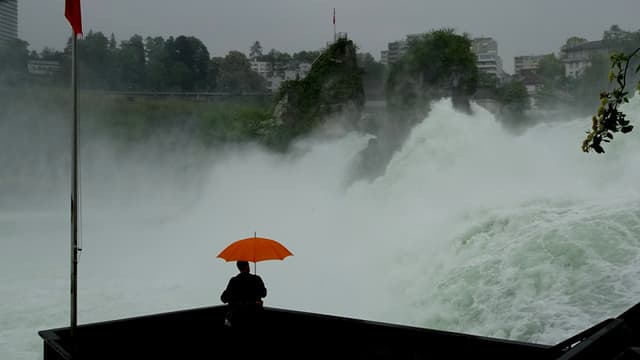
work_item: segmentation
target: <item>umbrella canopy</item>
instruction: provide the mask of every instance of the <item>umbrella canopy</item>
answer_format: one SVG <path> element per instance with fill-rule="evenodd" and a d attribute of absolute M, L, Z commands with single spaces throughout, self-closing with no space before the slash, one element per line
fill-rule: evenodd
<path fill-rule="evenodd" d="M 247 238 L 235 241 L 229 245 L 216 256 L 227 261 L 246 261 L 257 262 L 265 260 L 282 260 L 288 256 L 293 255 L 287 248 L 275 240 L 255 236 L 253 237 Z"/>

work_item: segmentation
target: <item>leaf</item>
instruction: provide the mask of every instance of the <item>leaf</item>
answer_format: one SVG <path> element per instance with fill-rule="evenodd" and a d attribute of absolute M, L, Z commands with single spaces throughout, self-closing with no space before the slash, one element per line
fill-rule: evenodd
<path fill-rule="evenodd" d="M 623 133 L 628 133 L 632 131 L 633 129 L 633 125 L 630 125 L 622 127 L 620 131 Z"/>

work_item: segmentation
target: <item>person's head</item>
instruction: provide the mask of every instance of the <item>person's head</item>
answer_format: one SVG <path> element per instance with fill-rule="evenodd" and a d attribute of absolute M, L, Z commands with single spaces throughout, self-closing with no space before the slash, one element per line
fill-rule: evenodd
<path fill-rule="evenodd" d="M 247 272 L 250 270 L 249 263 L 246 261 L 237 261 L 236 265 L 239 271 L 242 272 Z"/>

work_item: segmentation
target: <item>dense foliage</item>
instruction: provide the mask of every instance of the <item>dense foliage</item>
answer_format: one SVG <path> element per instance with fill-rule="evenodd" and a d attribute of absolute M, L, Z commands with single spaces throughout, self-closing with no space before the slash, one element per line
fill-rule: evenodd
<path fill-rule="evenodd" d="M 600 106 L 597 113 L 592 119 L 592 127 L 582 144 L 582 150 L 587 153 L 592 149 L 598 153 L 604 153 L 603 142 L 609 142 L 614 138 L 613 134 L 617 132 L 626 133 L 632 131 L 633 127 L 626 118 L 626 114 L 619 110 L 619 106 L 628 102 L 629 91 L 626 89 L 627 81 L 627 73 L 630 64 L 634 57 L 640 52 L 640 48 L 636 48 L 631 54 L 618 53 L 611 56 L 611 70 L 608 78 L 611 83 L 615 80 L 617 86 L 611 91 L 603 91 L 600 95 Z M 640 64 L 635 69 L 636 73 L 640 72 Z M 638 90 L 640 90 L 640 81 L 638 84 Z"/>
<path fill-rule="evenodd" d="M 0 84 L 5 84 L 10 86 L 14 86 L 24 81 L 27 75 L 27 61 L 29 56 L 28 43 L 19 39 L 14 39 L 6 41 L 0 41 Z"/>
<path fill-rule="evenodd" d="M 274 117 L 268 121 L 255 122 L 255 133 L 267 143 L 273 146 L 284 148 L 296 137 L 309 131 L 333 114 L 352 115 L 357 118 L 364 103 L 364 94 L 362 78 L 362 70 L 358 67 L 355 46 L 351 40 L 339 39 L 333 44 L 316 59 L 309 73 L 304 79 L 287 81 L 282 84 L 275 98 Z"/>
<path fill-rule="evenodd" d="M 409 48 L 407 52 L 399 62 L 391 66 L 387 80 L 386 87 L 387 103 L 391 110 L 423 113 L 428 110 L 431 102 L 444 97 L 451 97 L 456 107 L 468 108 L 468 98 L 475 93 L 478 81 L 478 70 L 476 64 L 476 57 L 471 50 L 471 41 L 467 35 L 458 35 L 451 29 L 444 29 L 429 32 L 409 42 Z"/>
<path fill-rule="evenodd" d="M 376 61 L 370 53 L 360 53 L 357 55 L 358 65 L 362 68 L 363 84 L 366 96 L 368 100 L 375 100 L 384 99 L 384 90 L 386 74 L 386 68 L 384 64 Z"/>
<path fill-rule="evenodd" d="M 90 31 L 78 40 L 78 80 L 80 88 L 95 90 L 140 91 L 212 91 L 238 93 L 266 92 L 265 81 L 259 75 L 251 70 L 248 58 L 239 51 L 231 51 L 224 57 L 211 57 L 207 48 L 201 40 L 192 36 L 148 37 L 144 39 L 139 35 L 134 35 L 129 39 L 118 44 L 113 33 L 109 38 L 101 32 Z M 34 81 L 46 82 L 48 86 L 67 86 L 70 80 L 72 48 L 71 38 L 62 52 L 45 47 L 40 54 L 34 51 L 29 52 L 27 42 L 16 39 L 2 44 L 0 48 L 0 85 L 11 86 L 24 86 L 33 85 Z M 28 60 L 40 60 L 57 61 L 60 65 L 60 71 L 48 78 L 29 76 L 27 66 Z"/>
<path fill-rule="evenodd" d="M 225 58 L 227 67 L 234 69 L 232 74 L 219 74 L 220 62 L 214 64 L 206 47 L 200 40 L 192 36 L 164 37 L 148 37 L 144 39 L 137 34 L 117 46 L 114 36 L 109 40 L 100 32 L 90 32 L 78 41 L 79 72 L 79 83 L 83 88 L 109 90 L 187 91 L 213 91 L 223 89 L 235 92 L 239 87 L 229 86 L 230 83 L 239 82 L 245 83 L 245 79 L 251 71 L 246 57 L 231 53 Z M 264 85 L 258 81 L 247 82 L 253 87 L 248 90 L 257 91 L 264 91 Z M 71 53 L 71 43 L 65 49 L 66 61 L 63 67 L 65 73 L 69 71 L 68 61 Z"/>
<path fill-rule="evenodd" d="M 545 108 L 561 106 L 572 110 L 582 116 L 590 114 L 594 100 L 599 98 L 602 90 L 610 86 L 607 77 L 611 67 L 609 59 L 612 54 L 620 53 L 629 54 L 640 46 L 640 30 L 634 32 L 622 30 L 618 25 L 613 25 L 603 33 L 602 39 L 594 41 L 600 49 L 593 51 L 589 51 L 588 66 L 574 76 L 570 76 L 564 73 L 564 65 L 562 57 L 558 58 L 553 55 L 546 56 L 540 63 L 536 72 L 542 82 L 536 96 L 539 107 Z M 588 42 L 586 39 L 578 37 L 570 37 L 563 47 L 563 51 Z M 638 76 L 630 71 L 627 75 L 627 81 L 638 81 Z M 631 59 L 630 67 L 639 63 L 638 59 Z"/>

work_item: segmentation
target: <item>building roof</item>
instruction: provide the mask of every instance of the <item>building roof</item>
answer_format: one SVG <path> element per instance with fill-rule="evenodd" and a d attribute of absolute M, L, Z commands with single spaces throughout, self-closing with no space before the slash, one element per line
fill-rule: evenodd
<path fill-rule="evenodd" d="M 587 50 L 603 50 L 607 49 L 607 47 L 602 40 L 598 40 L 596 41 L 590 41 L 582 43 L 572 47 L 563 47 L 563 51 L 568 52 L 580 51 Z"/>

